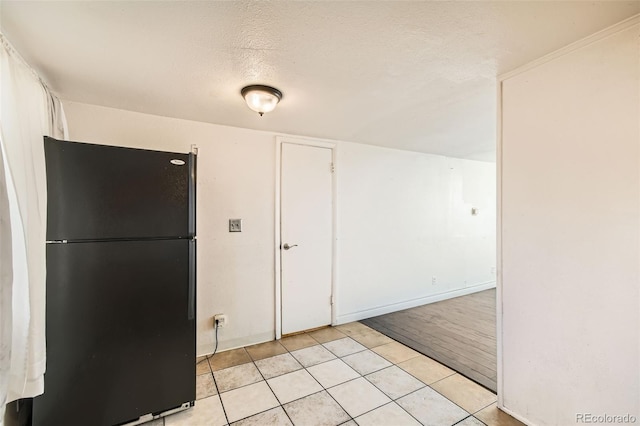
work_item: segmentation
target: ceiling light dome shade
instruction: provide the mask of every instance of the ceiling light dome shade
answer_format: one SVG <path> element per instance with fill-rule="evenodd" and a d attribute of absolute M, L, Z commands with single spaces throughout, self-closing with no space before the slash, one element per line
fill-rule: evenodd
<path fill-rule="evenodd" d="M 262 116 L 265 112 L 271 112 L 282 98 L 282 92 L 270 86 L 258 85 L 245 86 L 241 91 L 241 93 L 250 109 L 257 112 Z"/>

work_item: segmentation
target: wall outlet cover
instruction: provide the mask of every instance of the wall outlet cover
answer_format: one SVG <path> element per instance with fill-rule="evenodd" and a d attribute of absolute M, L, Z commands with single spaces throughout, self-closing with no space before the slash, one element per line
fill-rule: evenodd
<path fill-rule="evenodd" d="M 229 219 L 229 232 L 241 232 L 242 230 L 242 219 Z"/>
<path fill-rule="evenodd" d="M 217 324 L 217 328 L 222 328 L 226 326 L 228 321 L 228 319 L 227 315 L 221 314 L 215 314 L 213 320 L 214 318 L 214 328 L 215 328 Z"/>

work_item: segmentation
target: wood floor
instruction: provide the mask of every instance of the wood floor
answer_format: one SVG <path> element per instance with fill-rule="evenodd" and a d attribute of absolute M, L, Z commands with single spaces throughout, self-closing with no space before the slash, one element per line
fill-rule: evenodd
<path fill-rule="evenodd" d="M 359 321 L 370 327 L 440 362 L 491 390 L 496 392 L 496 313 L 495 289 L 491 289 L 469 295 L 421 306 Z"/>

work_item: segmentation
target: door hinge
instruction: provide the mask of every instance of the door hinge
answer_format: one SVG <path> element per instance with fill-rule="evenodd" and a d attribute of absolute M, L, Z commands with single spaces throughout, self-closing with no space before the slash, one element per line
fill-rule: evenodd
<path fill-rule="evenodd" d="M 330 169 L 331 173 L 334 173 L 335 171 L 335 167 L 334 163 L 330 163 Z"/>
<path fill-rule="evenodd" d="M 330 305 L 333 305 L 334 303 L 334 299 L 332 295 L 330 297 Z"/>

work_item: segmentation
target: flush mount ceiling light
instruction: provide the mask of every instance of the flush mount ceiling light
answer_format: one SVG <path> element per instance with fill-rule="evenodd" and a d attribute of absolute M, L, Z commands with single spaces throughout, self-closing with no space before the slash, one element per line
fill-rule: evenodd
<path fill-rule="evenodd" d="M 282 92 L 275 88 L 263 85 L 251 85 L 245 87 L 241 90 L 241 94 L 244 98 L 249 108 L 259 113 L 260 116 L 267 112 L 272 111 L 283 97 Z"/>

